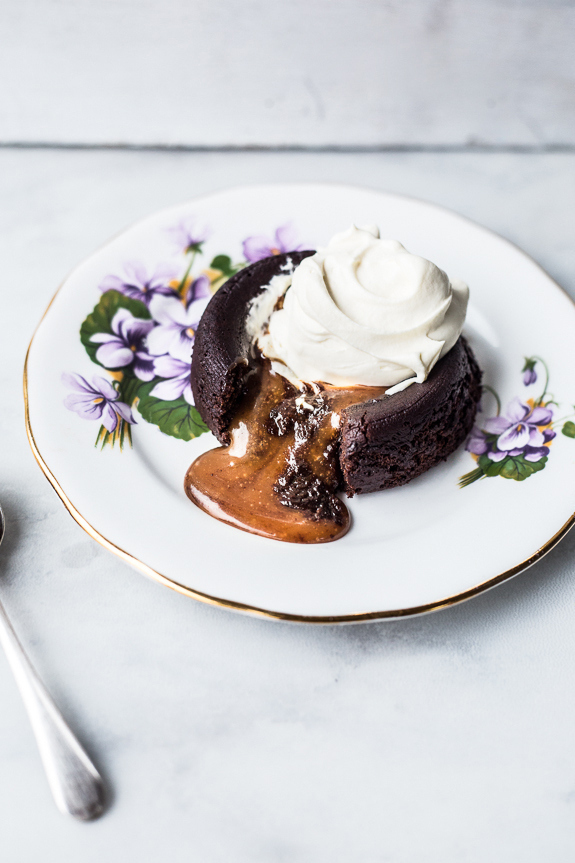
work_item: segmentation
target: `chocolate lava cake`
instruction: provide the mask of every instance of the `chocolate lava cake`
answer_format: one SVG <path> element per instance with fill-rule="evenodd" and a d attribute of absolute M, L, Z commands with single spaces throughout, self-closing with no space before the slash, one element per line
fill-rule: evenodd
<path fill-rule="evenodd" d="M 436 363 L 428 378 L 392 395 L 366 399 L 342 408 L 333 446 L 328 450 L 332 464 L 329 497 L 333 500 L 335 490 L 344 490 L 348 496 L 396 487 L 405 484 L 445 459 L 464 441 L 473 424 L 481 391 L 481 372 L 465 337 L 460 337 L 452 349 Z M 314 251 L 301 251 L 270 257 L 255 263 L 237 273 L 214 295 L 204 313 L 196 332 L 191 377 L 195 404 L 205 423 L 224 446 L 231 443 L 230 424 L 264 361 L 245 330 L 250 303 L 270 282 L 274 276 L 288 273 Z M 274 488 L 284 505 L 309 510 L 318 519 L 327 498 L 313 489 L 315 480 L 304 460 L 301 464 L 289 467 Z M 283 400 L 270 411 L 267 429 L 270 435 L 281 435 L 297 421 L 302 395 L 286 381 Z M 326 393 L 310 393 L 308 400 L 321 406 L 316 415 L 329 408 L 329 387 Z M 314 425 L 311 420 L 307 425 L 307 434 L 313 438 Z"/>

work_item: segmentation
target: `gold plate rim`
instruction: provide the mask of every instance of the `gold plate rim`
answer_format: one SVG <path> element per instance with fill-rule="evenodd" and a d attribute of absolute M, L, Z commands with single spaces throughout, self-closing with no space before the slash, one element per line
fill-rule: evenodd
<path fill-rule="evenodd" d="M 79 511 L 66 494 L 41 454 L 33 434 L 30 418 L 28 394 L 28 361 L 34 338 L 58 294 L 69 278 L 69 274 L 56 290 L 35 329 L 27 348 L 23 373 L 23 387 L 26 433 L 33 454 L 45 477 L 50 483 L 68 512 L 84 531 L 102 546 L 153 580 L 181 594 L 206 604 L 272 620 L 322 625 L 355 623 L 406 618 L 433 612 L 461 603 L 493 588 L 526 570 L 539 561 L 559 543 L 575 524 L 575 511 L 549 540 L 529 557 L 513 567 L 463 592 L 454 594 L 437 601 L 417 606 L 378 612 L 360 612 L 343 615 L 322 616 L 294 614 L 276 611 L 217 597 L 195 590 L 169 578 L 109 540 L 95 529 Z M 531 261 L 575 307 L 575 300 L 527 253 L 513 242 L 483 226 L 478 226 L 507 243 Z M 138 220 L 100 245 L 96 251 L 106 247 L 114 239 L 142 220 Z M 476 226 L 474 221 L 442 205 L 432 204 Z M 426 204 L 432 203 L 411 197 L 385 192 L 396 197 L 408 197 Z"/>

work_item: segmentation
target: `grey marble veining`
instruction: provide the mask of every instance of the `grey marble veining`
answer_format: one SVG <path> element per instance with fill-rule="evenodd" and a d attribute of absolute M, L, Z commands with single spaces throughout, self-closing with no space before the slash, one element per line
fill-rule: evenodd
<path fill-rule="evenodd" d="M 575 156 L 225 154 L 0 151 L 1 340 L 0 345 L 0 496 L 9 527 L 0 555 L 1 593 L 16 627 L 46 683 L 110 784 L 113 805 L 103 820 L 85 826 L 62 819 L 52 803 L 20 700 L 5 660 L 0 656 L 0 858 L 3 862 L 208 863 L 415 863 L 492 863 L 571 863 L 575 846 L 575 688 L 573 684 L 575 628 L 574 532 L 528 573 L 466 604 L 419 619 L 345 627 L 312 627 L 263 621 L 200 605 L 147 580 L 99 547 L 71 520 L 37 466 L 25 438 L 20 378 L 27 341 L 55 288 L 75 263 L 129 222 L 160 207 L 228 185 L 277 180 L 327 180 L 354 183 L 423 197 L 460 211 L 516 241 L 575 296 L 574 216 Z"/>

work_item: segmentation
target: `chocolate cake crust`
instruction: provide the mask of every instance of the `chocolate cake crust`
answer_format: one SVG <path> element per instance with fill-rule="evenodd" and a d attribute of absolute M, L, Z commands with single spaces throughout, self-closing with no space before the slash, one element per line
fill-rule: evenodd
<path fill-rule="evenodd" d="M 253 264 L 235 274 L 214 295 L 203 314 L 195 335 L 191 374 L 191 382 L 195 405 L 207 426 L 223 445 L 230 444 L 228 426 L 248 375 L 254 367 L 255 359 L 245 327 L 250 302 L 269 284 L 274 276 L 292 271 L 305 258 L 314 254 L 312 249 L 269 257 Z"/>
<path fill-rule="evenodd" d="M 469 344 L 463 336 L 435 366 L 425 382 L 414 384 L 395 394 L 353 405 L 342 410 L 338 456 L 342 479 L 341 486 L 349 496 L 402 485 L 444 460 L 462 443 L 472 427 L 481 393 L 481 373 Z M 273 276 L 292 270 L 314 251 L 303 251 L 274 256 L 255 263 L 233 276 L 214 296 L 205 310 L 196 333 L 191 378 L 195 403 L 204 421 L 222 444 L 230 444 L 228 427 L 249 375 L 256 369 L 259 361 L 252 348 L 245 326 L 250 303 L 270 282 Z"/>
<path fill-rule="evenodd" d="M 435 365 L 426 381 L 420 384 L 413 384 L 404 390 L 378 400 L 350 406 L 342 412 L 340 459 L 344 487 L 348 496 L 400 486 L 413 479 L 445 459 L 463 443 L 473 425 L 481 392 L 481 372 L 467 340 L 461 336 L 452 349 Z"/>

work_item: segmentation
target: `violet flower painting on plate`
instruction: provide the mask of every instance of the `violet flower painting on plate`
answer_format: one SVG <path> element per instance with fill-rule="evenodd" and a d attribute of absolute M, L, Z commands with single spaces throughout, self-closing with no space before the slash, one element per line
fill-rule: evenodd
<path fill-rule="evenodd" d="M 568 416 L 554 419 L 558 403 L 549 392 L 549 371 L 544 360 L 536 356 L 526 357 L 523 369 L 523 385 L 529 388 L 536 385 L 539 378 L 537 367 L 544 370 L 544 386 L 540 396 L 523 399 L 516 397 L 511 401 L 503 414 L 499 397 L 491 387 L 483 385 L 484 395 L 491 394 L 496 402 L 496 414 L 480 420 L 474 427 L 466 443 L 466 448 L 477 462 L 477 467 L 460 478 L 459 485 L 463 488 L 483 478 L 496 476 L 522 481 L 545 468 L 550 454 L 550 447 L 557 434 L 556 428 L 562 423 L 561 433 L 567 437 L 575 438 L 575 424 Z"/>
<path fill-rule="evenodd" d="M 81 325 L 79 337 L 91 361 L 108 372 L 108 379 L 96 374 L 89 382 L 83 375 L 64 373 L 61 379 L 70 391 L 63 404 L 83 419 L 100 422 L 95 444 L 103 446 L 132 443 L 132 428 L 140 418 L 157 426 L 163 434 L 188 441 L 208 431 L 194 405 L 190 381 L 191 362 L 195 333 L 202 314 L 212 295 L 233 275 L 248 264 L 274 254 L 299 250 L 302 246 L 291 222 L 278 227 L 273 238 L 257 235 L 247 237 L 242 244 L 244 259 L 234 263 L 226 253 L 216 255 L 194 275 L 194 267 L 203 258 L 204 245 L 211 233 L 192 216 L 167 229 L 170 239 L 183 258 L 182 265 L 161 263 L 151 272 L 140 262 L 126 262 L 122 272 L 107 275 L 98 286 L 102 297 Z"/>

